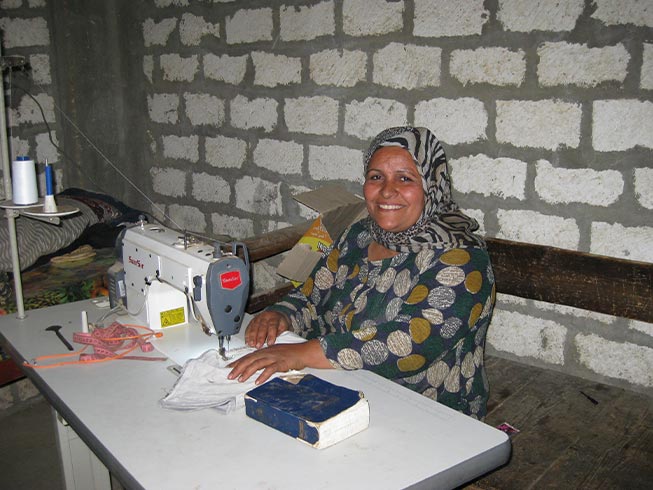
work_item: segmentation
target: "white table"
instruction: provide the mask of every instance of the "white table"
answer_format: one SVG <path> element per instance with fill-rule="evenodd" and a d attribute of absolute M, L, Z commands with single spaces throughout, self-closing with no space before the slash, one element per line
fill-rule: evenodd
<path fill-rule="evenodd" d="M 181 412 L 162 409 L 157 403 L 174 384 L 175 376 L 168 368 L 173 362 L 121 360 L 98 364 L 26 371 L 30 379 L 111 472 L 129 489 L 271 489 L 452 488 L 506 463 L 510 454 L 510 442 L 504 433 L 367 371 L 352 372 L 319 370 L 318 375 L 331 382 L 363 391 L 370 404 L 370 425 L 368 429 L 327 449 L 317 450 L 246 417 L 243 411 L 226 416 L 211 410 Z M 91 323 L 104 312 L 88 300 L 28 312 L 27 318 L 21 320 L 12 315 L 0 317 L 0 340 L 18 364 L 41 355 L 68 352 L 62 342 L 45 327 L 54 324 L 63 325 L 62 332 L 70 342 L 74 331 L 81 331 L 81 311 L 86 310 Z M 196 326 L 188 330 L 191 334 L 169 334 L 165 351 L 177 358 L 200 353 L 217 343 L 216 339 L 207 337 Z M 178 341 L 181 348 L 172 347 Z"/>

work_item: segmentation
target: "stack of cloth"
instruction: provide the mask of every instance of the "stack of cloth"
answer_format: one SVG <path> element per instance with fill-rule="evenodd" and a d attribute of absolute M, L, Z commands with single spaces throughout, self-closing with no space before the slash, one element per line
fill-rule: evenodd
<path fill-rule="evenodd" d="M 244 408 L 244 394 L 256 386 L 255 381 L 259 373 L 254 374 L 246 381 L 229 380 L 227 376 L 231 370 L 227 365 L 257 349 L 249 347 L 242 347 L 229 351 L 229 359 L 225 360 L 221 357 L 216 349 L 209 349 L 198 357 L 187 361 L 184 365 L 180 375 L 172 389 L 159 403 L 164 408 L 178 410 L 196 410 L 208 408 L 212 408 L 225 414 Z M 276 344 L 300 343 L 306 340 L 291 332 L 284 332 L 277 339 Z M 280 375 L 285 375 L 289 373 L 276 373 L 271 379 Z"/>

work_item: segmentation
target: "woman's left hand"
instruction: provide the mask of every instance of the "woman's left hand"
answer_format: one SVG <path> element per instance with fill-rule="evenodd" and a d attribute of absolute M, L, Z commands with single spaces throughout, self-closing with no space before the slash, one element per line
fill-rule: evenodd
<path fill-rule="evenodd" d="M 257 385 L 267 381 L 275 372 L 286 372 L 290 370 L 300 370 L 307 367 L 322 368 L 332 368 L 331 364 L 325 357 L 318 340 L 311 340 L 304 343 L 296 344 L 276 344 L 253 352 L 229 364 L 232 369 L 227 379 L 235 379 L 241 382 L 245 381 L 258 371 L 264 370 L 255 381 Z"/>

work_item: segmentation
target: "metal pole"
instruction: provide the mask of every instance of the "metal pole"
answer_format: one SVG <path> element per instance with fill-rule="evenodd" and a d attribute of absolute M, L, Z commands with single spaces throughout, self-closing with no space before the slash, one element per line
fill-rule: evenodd
<path fill-rule="evenodd" d="M 12 261 L 12 266 L 15 290 L 15 295 L 17 311 L 17 319 L 23 319 L 26 317 L 24 306 L 24 304 L 21 275 L 17 242 L 16 219 L 19 215 L 18 211 L 11 209 L 5 209 L 6 212 L 10 242 Z"/>
<path fill-rule="evenodd" d="M 0 89 L 1 93 L 0 102 L 0 136 L 3 177 L 5 195 L 5 199 L 9 200 L 13 199 L 10 169 L 10 163 L 8 147 L 7 134 L 5 101 L 4 80 L 4 64 L 2 61 L 2 52 L 0 47 L 0 75 Z"/>
<path fill-rule="evenodd" d="M 0 140 L 4 187 L 6 199 L 10 200 L 13 198 L 7 135 L 4 82 L 4 64 L 2 61 L 2 52 L 0 51 L 0 86 Z M 14 282 L 17 312 L 17 318 L 22 319 L 26 318 L 24 307 L 22 284 L 17 241 L 16 218 L 19 216 L 18 212 L 12 209 L 6 209 L 6 213 L 10 242 L 12 261 L 12 267 Z"/>

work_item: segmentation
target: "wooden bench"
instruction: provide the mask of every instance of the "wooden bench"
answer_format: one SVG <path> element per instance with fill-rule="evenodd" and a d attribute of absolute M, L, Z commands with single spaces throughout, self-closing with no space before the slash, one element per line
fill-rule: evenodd
<path fill-rule="evenodd" d="M 582 488 L 650 488 L 653 481 L 653 400 L 647 396 L 618 388 L 492 356 L 486 356 L 486 364 L 491 387 L 486 422 L 494 427 L 506 421 L 521 431 L 511 437 L 513 449 L 510 462 L 505 466 L 467 485 L 467 489 Z M 653 323 L 653 264 L 625 260 L 542 246 L 487 238 L 488 248 L 493 265 L 498 292 Z M 289 250 L 308 229 L 309 222 L 246 240 L 251 260 L 256 262 Z M 271 290 L 258 293 L 249 298 L 248 312 L 253 313 L 276 301 L 293 287 L 288 283 Z"/>

